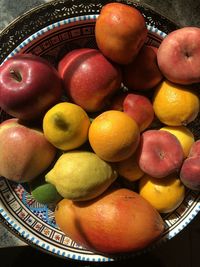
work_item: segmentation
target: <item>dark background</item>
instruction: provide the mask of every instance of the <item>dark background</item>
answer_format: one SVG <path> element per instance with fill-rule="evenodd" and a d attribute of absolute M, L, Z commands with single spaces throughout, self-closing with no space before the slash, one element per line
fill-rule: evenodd
<path fill-rule="evenodd" d="M 68 266 L 116 266 L 125 266 L 142 267 L 146 266 L 153 267 L 200 267 L 200 261 L 199 251 L 200 243 L 200 213 L 187 227 L 171 240 L 163 244 L 157 249 L 132 259 L 116 263 L 109 263 L 91 264 L 91 263 L 66 260 L 52 256 L 29 246 L 16 246 L 15 242 L 11 240 L 9 248 L 0 248 L 0 267 L 6 267 L 18 266 L 22 267 L 41 266 L 45 263 L 48 267 L 53 266 L 57 267 Z M 200 0 L 152 0 L 136 1 L 150 5 L 154 9 L 182 26 L 200 26 Z M 10 22 L 18 16 L 33 7 L 42 3 L 51 1 L 45 0 L 20 0 L 16 1 L 10 0 L 0 0 L 0 30 L 4 28 Z M 3 232 L 4 237 L 9 235 L 6 230 L 0 230 L 5 232 Z"/>

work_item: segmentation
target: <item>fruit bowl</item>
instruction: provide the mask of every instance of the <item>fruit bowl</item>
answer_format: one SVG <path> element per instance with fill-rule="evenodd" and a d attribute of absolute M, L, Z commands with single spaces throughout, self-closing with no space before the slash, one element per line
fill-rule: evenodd
<path fill-rule="evenodd" d="M 75 1 L 60 0 L 45 4 L 31 10 L 17 19 L 1 32 L 0 37 L 0 62 L 2 63 L 15 54 L 30 53 L 43 57 L 55 66 L 65 53 L 76 48 L 97 48 L 94 33 L 95 22 L 103 5 L 110 1 Z M 30 194 L 25 184 L 18 184 L 8 181 L 4 177 L 0 177 L 0 221 L 13 233 L 28 244 L 47 253 L 64 258 L 85 261 L 114 261 L 133 256 L 135 253 L 131 254 L 112 256 L 99 254 L 85 249 L 77 244 L 63 233 L 56 225 L 54 215 L 54 206 L 39 204 Z M 157 246 L 164 241 L 171 239 L 190 223 L 200 210 L 200 195 L 197 191 L 188 190 L 182 203 L 176 210 L 163 216 L 165 223 L 165 230 L 160 240 L 152 246 L 144 250 L 137 252 L 138 254 Z M 148 30 L 148 37 L 146 43 L 153 46 L 158 47 L 162 39 L 170 32 L 178 28 L 174 23 L 152 10 L 148 6 L 128 1 L 120 1 L 134 6 L 139 9 L 145 18 Z M 199 128 L 199 117 L 191 123 L 190 128 L 198 140 L 200 137 Z M 1 122 L 10 117 L 0 109 L 0 114 Z"/>

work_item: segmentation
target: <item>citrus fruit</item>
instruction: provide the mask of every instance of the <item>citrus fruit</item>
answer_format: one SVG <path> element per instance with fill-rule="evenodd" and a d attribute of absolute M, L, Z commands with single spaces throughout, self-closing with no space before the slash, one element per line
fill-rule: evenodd
<path fill-rule="evenodd" d="M 88 131 L 90 124 L 90 120 L 86 112 L 79 106 L 75 104 L 67 102 L 62 102 L 54 106 L 49 110 L 47 112 L 44 117 L 43 122 L 43 128 L 44 134 L 47 140 L 56 147 L 64 151 L 74 149 L 80 146 L 85 143 L 88 138 Z"/>
<path fill-rule="evenodd" d="M 50 184 L 51 183 L 46 183 L 44 177 L 38 177 L 29 183 L 30 190 L 31 194 L 34 198 L 38 202 L 42 204 L 51 204 L 56 203 L 62 199 L 62 198 L 57 191 L 54 185 Z"/>
<path fill-rule="evenodd" d="M 164 178 L 160 179 L 155 178 L 150 176 L 146 174 L 139 181 L 139 194 L 152 204 L 152 205 L 158 212 L 162 213 L 166 213 L 171 212 L 177 208 L 182 202 L 184 198 L 185 194 L 185 188 L 183 184 L 179 178 L 177 174 L 173 174 Z"/>
<path fill-rule="evenodd" d="M 153 99 L 153 106 L 155 114 L 161 122 L 169 126 L 179 126 L 183 125 L 185 126 L 196 118 L 199 112 L 199 99 L 197 95 L 191 90 L 186 87 L 167 81 L 163 81 L 156 89 Z"/>
<path fill-rule="evenodd" d="M 140 137 L 140 134 L 138 126 L 134 120 L 128 115 L 121 111 L 110 110 L 102 113 L 93 120 L 89 129 L 89 141 L 91 146 L 94 151 L 98 156 L 106 161 L 115 162 L 123 160 L 131 156 L 135 151 L 138 145 Z"/>
<path fill-rule="evenodd" d="M 187 157 L 189 155 L 190 149 L 195 140 L 194 137 L 193 133 L 187 127 L 183 126 L 166 126 L 162 128 L 159 130 L 164 130 L 169 132 L 176 136 L 179 141 L 180 142 L 183 149 L 184 155 L 184 157 Z"/>
<path fill-rule="evenodd" d="M 134 153 L 132 156 L 127 159 L 124 160 L 116 163 L 116 170 L 117 170 L 119 175 L 126 179 L 130 181 L 135 181 L 141 178 L 144 174 L 144 173 L 140 168 L 138 164 L 136 159 L 136 155 Z"/>
<path fill-rule="evenodd" d="M 117 177 L 117 172 L 106 162 L 99 158 L 96 154 L 92 152 L 82 151 L 76 151 L 74 150 L 63 154 L 59 157 L 53 168 L 46 174 L 45 178 L 46 182 L 53 184 L 56 188 L 59 194 L 64 198 L 75 200 L 88 200 L 98 196 L 108 188 Z"/>

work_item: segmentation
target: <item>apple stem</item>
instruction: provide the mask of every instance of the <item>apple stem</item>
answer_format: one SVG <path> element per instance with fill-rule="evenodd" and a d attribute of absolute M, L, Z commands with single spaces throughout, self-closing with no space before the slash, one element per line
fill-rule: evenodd
<path fill-rule="evenodd" d="M 22 77 L 19 72 L 14 71 L 16 70 L 11 69 L 10 72 L 10 73 L 15 80 L 19 82 L 23 81 L 22 80 Z"/>

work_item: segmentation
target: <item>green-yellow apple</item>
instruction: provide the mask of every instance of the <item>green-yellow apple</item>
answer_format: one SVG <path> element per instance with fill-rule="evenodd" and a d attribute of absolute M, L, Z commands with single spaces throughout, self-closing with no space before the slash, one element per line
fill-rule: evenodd
<path fill-rule="evenodd" d="M 41 57 L 30 54 L 21 54 L 13 56 L 6 61 L 0 66 L 0 107 L 9 114 L 14 117 L 24 120 L 31 120 L 40 117 L 52 106 L 59 101 L 62 93 L 62 83 L 61 79 L 58 74 L 57 70 L 47 61 Z"/>
<path fill-rule="evenodd" d="M 10 180 L 17 182 L 26 182 L 32 180 L 48 168 L 53 161 L 56 155 L 57 149 L 46 140 L 42 132 L 38 129 L 23 125 L 19 123 L 18 119 L 13 118 L 5 121 L 0 124 L 0 175 Z"/>

